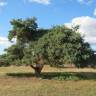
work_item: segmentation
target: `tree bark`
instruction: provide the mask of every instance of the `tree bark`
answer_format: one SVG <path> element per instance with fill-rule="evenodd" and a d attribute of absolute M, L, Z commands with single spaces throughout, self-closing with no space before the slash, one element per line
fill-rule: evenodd
<path fill-rule="evenodd" d="M 32 69 L 33 68 L 35 72 L 35 76 L 38 77 L 40 77 L 41 72 L 44 65 L 40 64 L 36 64 L 36 66 L 30 65 Z"/>

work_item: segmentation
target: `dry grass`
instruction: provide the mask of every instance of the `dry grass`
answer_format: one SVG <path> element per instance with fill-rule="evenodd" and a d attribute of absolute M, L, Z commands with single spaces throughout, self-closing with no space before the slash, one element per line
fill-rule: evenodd
<path fill-rule="evenodd" d="M 13 76 L 8 76 L 5 74 L 10 73 L 29 73 L 34 71 L 29 67 L 16 67 L 12 66 L 10 67 L 6 67 L 6 68 L 4 67 L 0 68 L 0 96 L 96 96 L 96 80 L 85 80 L 73 81 L 75 80 L 67 81 L 51 80 L 41 79 L 39 78 L 40 79 L 33 77 L 21 77 L 23 78 L 19 77 L 19 78 L 15 76 L 11 77 Z M 61 69 L 51 68 L 48 66 L 46 66 L 43 70 L 43 72 L 58 72 L 56 71 L 61 72 L 85 72 L 96 73 L 96 70 L 92 69 L 73 69 L 75 68 Z"/>
<path fill-rule="evenodd" d="M 42 71 L 43 72 L 96 72 L 96 69 L 88 68 L 79 69 L 77 68 L 54 68 L 47 65 L 45 66 L 44 67 Z M 14 66 L 16 67 L 13 66 L 9 66 L 11 67 L 1 67 L 0 70 L 0 74 L 1 74 L 5 73 L 3 74 L 7 73 L 20 72 L 24 73 L 22 72 L 26 73 L 29 72 L 33 72 L 32 68 L 31 67 L 19 66 L 21 67 Z"/>

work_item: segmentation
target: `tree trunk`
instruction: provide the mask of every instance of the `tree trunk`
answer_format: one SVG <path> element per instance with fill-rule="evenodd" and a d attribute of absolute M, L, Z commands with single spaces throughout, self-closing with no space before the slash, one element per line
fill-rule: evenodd
<path fill-rule="evenodd" d="M 42 64 L 36 64 L 36 66 L 30 65 L 34 70 L 35 71 L 35 75 L 36 77 L 40 77 L 40 76 L 43 66 Z"/>

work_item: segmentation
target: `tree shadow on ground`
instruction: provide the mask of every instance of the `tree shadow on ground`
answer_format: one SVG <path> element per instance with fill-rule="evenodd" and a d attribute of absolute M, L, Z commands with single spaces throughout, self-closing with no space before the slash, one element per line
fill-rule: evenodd
<path fill-rule="evenodd" d="M 40 78 L 45 79 L 49 79 L 52 80 L 50 79 L 57 80 L 96 80 L 96 72 L 43 72 L 40 77 Z M 6 75 L 8 76 L 21 78 L 24 77 L 26 78 L 35 77 L 34 73 L 7 73 Z"/>
<path fill-rule="evenodd" d="M 16 77 L 21 78 L 26 77 L 30 78 L 28 77 L 35 77 L 35 74 L 30 72 L 26 73 L 21 73 L 17 72 L 19 73 L 6 73 L 7 76 Z"/>

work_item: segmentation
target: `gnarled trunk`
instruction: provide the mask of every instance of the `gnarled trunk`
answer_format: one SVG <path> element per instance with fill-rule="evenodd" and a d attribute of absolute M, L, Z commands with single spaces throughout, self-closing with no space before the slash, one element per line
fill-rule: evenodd
<path fill-rule="evenodd" d="M 44 65 L 42 64 L 36 64 L 36 66 L 30 65 L 34 70 L 35 71 L 35 75 L 36 77 L 40 77 L 41 72 Z"/>
<path fill-rule="evenodd" d="M 38 56 L 35 63 L 35 66 L 31 65 L 31 66 L 35 71 L 35 75 L 36 77 L 40 77 L 41 72 L 44 65 L 44 58 L 43 60 L 42 56 Z"/>

